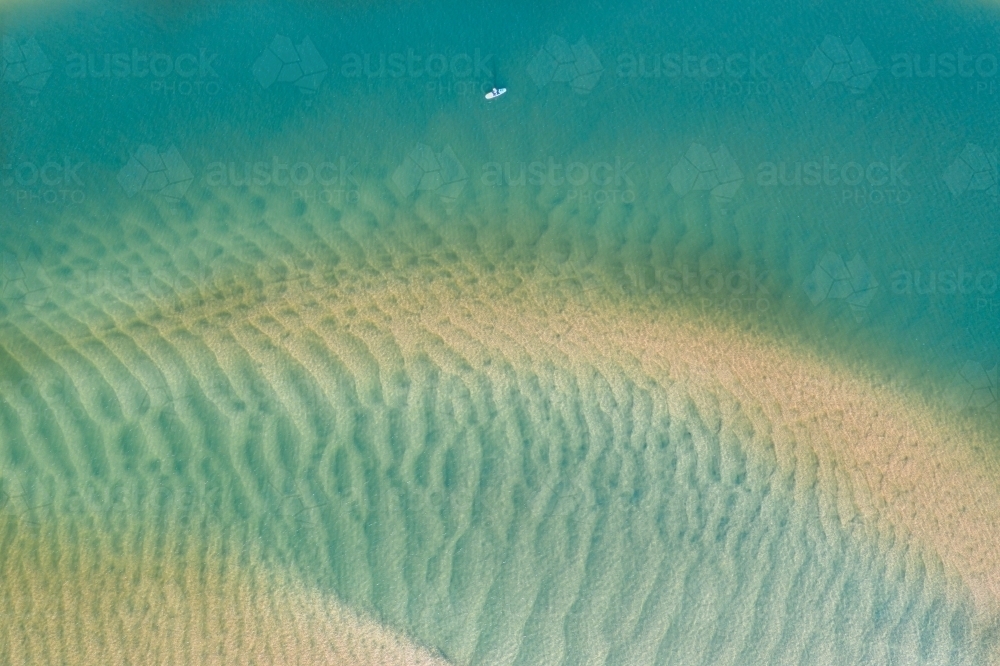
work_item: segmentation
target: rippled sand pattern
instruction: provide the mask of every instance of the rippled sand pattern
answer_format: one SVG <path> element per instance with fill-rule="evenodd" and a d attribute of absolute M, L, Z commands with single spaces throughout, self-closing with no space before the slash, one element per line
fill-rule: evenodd
<path fill-rule="evenodd" d="M 2 598 L 4 610 L 0 631 L 0 659 L 6 664 L 364 664 L 375 666 L 445 664 L 441 658 L 414 646 L 375 623 L 362 620 L 332 601 L 252 567 L 246 558 L 230 554 L 219 544 L 193 544 L 147 536 L 140 531 L 115 536 L 133 542 L 130 548 L 113 538 L 83 538 L 78 532 L 40 537 L 5 520 Z"/>
<path fill-rule="evenodd" d="M 703 319 L 682 307 L 666 309 L 612 281 L 614 251 L 581 261 L 571 241 L 552 241 L 554 263 L 471 233 L 434 231 L 432 214 L 389 231 L 372 220 L 390 214 L 371 203 L 374 213 L 346 212 L 342 219 L 231 226 L 149 222 L 119 241 L 69 229 L 81 254 L 68 250 L 46 273 L 81 275 L 91 255 L 129 267 L 131 277 L 89 289 L 58 280 L 40 303 L 6 302 L 0 337 L 0 457 L 3 491 L 0 592 L 5 606 L 0 663 L 409 663 L 508 664 L 983 663 L 997 656 L 1000 569 L 997 467 L 981 436 L 924 406 L 733 321 Z"/>

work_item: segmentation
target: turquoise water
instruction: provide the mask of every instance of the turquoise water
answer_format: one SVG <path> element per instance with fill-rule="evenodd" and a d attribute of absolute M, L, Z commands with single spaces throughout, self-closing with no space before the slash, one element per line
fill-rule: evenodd
<path fill-rule="evenodd" d="M 327 597 L 452 663 L 989 663 L 1000 655 L 995 548 L 987 528 L 948 540 L 920 529 L 962 489 L 976 503 L 947 514 L 957 526 L 996 516 L 1000 285 L 996 111 L 1000 100 L 996 9 L 973 4 L 683 5 L 637 3 L 560 6 L 331 6 L 322 2 L 134 4 L 94 3 L 0 7 L 4 70 L 0 78 L 0 567 L 4 567 L 1 663 L 92 662 L 107 658 L 246 663 L 253 638 L 290 627 L 294 595 L 278 584 L 244 583 L 275 616 L 217 627 L 193 610 L 188 624 L 228 647 L 183 658 L 147 637 L 168 623 L 149 599 L 169 598 L 174 569 L 200 572 L 182 595 L 188 608 L 251 571 Z M 685 365 L 715 367 L 729 338 L 714 332 L 685 353 L 670 324 L 689 320 L 780 350 L 792 368 L 829 368 L 829 403 L 797 401 L 798 370 L 780 373 L 750 352 L 706 384 Z M 962 473 L 951 477 L 864 466 L 870 429 L 822 430 L 857 413 L 886 428 L 878 447 L 896 446 L 916 413 L 951 437 L 921 440 L 914 457 L 939 455 Z M 114 574 L 121 580 L 120 605 L 77 604 L 53 631 L 37 599 L 63 588 L 87 600 L 86 581 Z M 872 389 L 843 389 L 841 371 Z M 509 91 L 490 103 L 482 95 L 496 85 Z M 277 648 L 257 661 L 283 661 Z M 287 645 L 306 645 L 304 628 Z"/>

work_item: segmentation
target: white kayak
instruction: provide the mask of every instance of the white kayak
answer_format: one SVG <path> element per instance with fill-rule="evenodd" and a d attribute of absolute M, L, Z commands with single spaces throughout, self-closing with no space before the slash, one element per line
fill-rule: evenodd
<path fill-rule="evenodd" d="M 508 89 L 504 88 L 494 88 L 491 92 L 486 93 L 485 97 L 488 101 L 496 98 L 506 93 Z"/>

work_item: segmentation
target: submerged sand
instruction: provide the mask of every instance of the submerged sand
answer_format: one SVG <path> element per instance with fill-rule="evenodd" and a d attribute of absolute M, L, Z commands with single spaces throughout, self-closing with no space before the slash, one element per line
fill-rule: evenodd
<path fill-rule="evenodd" d="M 0 660 L 6 664 L 316 664 L 352 664 L 378 666 L 444 666 L 445 660 L 374 621 L 359 616 L 328 596 L 303 588 L 290 578 L 255 564 L 250 554 L 229 552 L 218 542 L 185 547 L 184 539 L 169 539 L 158 548 L 134 529 L 124 535 L 125 554 L 120 540 L 72 530 L 41 532 L 18 527 L 8 516 L 0 520 L 0 533 L 4 537 L 0 567 L 0 598 L 4 606 L 0 624 Z"/>
<path fill-rule="evenodd" d="M 585 374 L 592 367 L 608 377 L 619 375 L 639 385 L 679 386 L 699 405 L 699 412 L 714 414 L 723 424 L 736 413 L 746 415 L 752 426 L 752 442 L 743 442 L 753 454 L 771 456 L 806 489 L 816 485 L 830 514 L 821 517 L 845 528 L 857 516 L 878 531 L 897 533 L 929 548 L 961 575 L 984 611 L 1000 610 L 1000 461 L 988 435 L 965 423 L 946 408 L 856 374 L 806 350 L 794 349 L 758 334 L 682 311 L 660 312 L 591 292 L 585 302 L 559 291 L 559 282 L 522 285 L 514 298 L 491 286 L 485 275 L 470 289 L 445 280 L 326 290 L 293 287 L 275 302 L 267 300 L 244 311 L 247 322 L 266 321 L 270 340 L 280 339 L 292 357 L 306 332 L 317 335 L 339 358 L 352 358 L 330 322 L 344 322 L 381 368 L 392 364 L 397 353 L 407 360 L 426 353 L 439 368 L 460 373 L 465 363 L 495 375 L 483 362 L 499 357 L 529 368 L 554 364 Z M 236 342 L 248 350 L 254 343 L 237 333 Z M 205 313 L 186 313 L 180 318 L 203 317 L 215 308 L 208 306 Z M 209 345 L 225 348 L 221 336 Z M 207 342 L 218 334 L 206 329 Z"/>
<path fill-rule="evenodd" d="M 193 380 L 222 414 L 240 418 L 219 378 L 244 395 L 250 388 L 249 373 L 264 380 L 301 435 L 309 432 L 312 400 L 343 414 L 344 386 L 363 404 L 391 404 L 400 394 L 400 372 L 421 381 L 421 366 L 447 377 L 482 375 L 500 400 L 523 370 L 554 368 L 574 383 L 541 390 L 543 396 L 577 391 L 611 417 L 616 440 L 626 430 L 635 387 L 647 387 L 654 406 L 664 400 L 676 418 L 691 413 L 724 444 L 721 456 L 708 439 L 694 438 L 699 476 L 712 477 L 705 465 L 732 465 L 724 447 L 733 432 L 745 456 L 770 462 L 797 505 L 818 507 L 817 537 L 836 541 L 841 533 L 860 534 L 901 558 L 886 567 L 902 576 L 929 576 L 927 585 L 975 599 L 972 642 L 983 641 L 1000 608 L 1000 468 L 986 435 L 931 404 L 753 330 L 679 310 L 665 311 L 573 281 L 486 275 L 457 264 L 445 275 L 344 276 L 309 269 L 266 284 L 228 279 L 152 309 L 124 308 L 86 335 L 65 342 L 82 353 L 92 339 L 120 359 L 135 344 L 162 370 L 161 392 L 176 395 Z M 376 623 L 358 619 L 331 596 L 282 575 L 273 565 L 232 561 L 220 547 L 208 546 L 196 564 L 181 566 L 152 557 L 135 561 L 135 553 L 104 562 L 105 545 L 48 563 L 20 555 L 30 548 L 22 533 L 9 524 L 4 596 L 23 620 L 7 626 L 11 663 L 65 659 L 70 663 L 247 663 L 434 663 L 437 658 Z M 457 661 L 509 661 L 519 653 L 522 637 L 501 632 L 493 649 L 467 642 Z M 487 602 L 482 596 L 473 615 L 440 620 L 486 632 Z M 323 393 L 307 399 L 288 370 L 294 367 Z M 393 442 L 375 437 L 376 454 L 393 470 Z M 420 451 L 403 453 L 402 468 L 420 464 Z M 185 358 L 185 377 L 170 366 Z M 153 428 L 147 434 L 154 450 L 158 436 Z M 92 362 L 109 367 L 92 349 Z M 471 415 L 455 412 L 459 424 Z"/>
<path fill-rule="evenodd" d="M 88 217 L 147 220 L 124 233 L 68 222 L 56 236 L 61 255 L 21 301 L 6 304 L 0 348 L 3 508 L 3 595 L 19 620 L 4 623 L 9 662 L 432 663 L 438 656 L 415 645 L 439 647 L 453 663 L 556 663 L 585 657 L 612 663 L 768 662 L 889 661 L 896 645 L 911 662 L 972 663 L 995 648 L 1000 607 L 1000 468 L 988 432 L 927 400 L 932 390 L 908 391 L 775 333 L 780 329 L 686 299 L 664 299 L 642 232 L 622 243 L 614 230 L 630 220 L 625 210 L 511 197 L 493 219 L 460 224 L 432 198 L 415 202 L 415 219 L 385 192 L 360 191 L 360 206 L 317 210 L 280 197 L 212 196 L 190 218 L 143 204 L 90 212 Z M 729 227 L 688 201 L 675 227 L 664 222 L 655 243 L 680 266 L 745 249 L 699 238 L 702 218 Z M 593 235 L 575 237 L 578 219 L 597 221 Z"/>

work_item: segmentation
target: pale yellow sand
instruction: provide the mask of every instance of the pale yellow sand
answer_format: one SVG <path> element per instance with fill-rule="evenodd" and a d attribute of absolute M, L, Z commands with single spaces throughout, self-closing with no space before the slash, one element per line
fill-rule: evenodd
<path fill-rule="evenodd" d="M 256 564 L 244 553 L 222 552 L 216 544 L 191 549 L 182 557 L 156 555 L 149 538 L 139 550 L 116 555 L 122 544 L 73 533 L 41 535 L 14 525 L 9 517 L 0 517 L 0 534 L 4 534 L 0 564 L 0 664 L 54 664 L 107 666 L 129 664 L 255 664 L 419 666 L 444 665 L 446 661 L 370 620 L 362 619 L 325 595 L 307 590 Z M 165 553 L 179 552 L 180 542 L 168 540 Z"/>
<path fill-rule="evenodd" d="M 239 383 L 241 362 L 248 356 L 296 422 L 306 422 L 304 408 L 284 386 L 284 369 L 291 362 L 311 373 L 319 387 L 333 386 L 336 382 L 314 363 L 316 342 L 347 369 L 360 395 L 378 395 L 393 367 L 424 354 L 445 372 L 460 373 L 470 365 L 501 387 L 509 380 L 493 360 L 506 359 L 513 368 L 553 365 L 585 375 L 597 370 L 615 393 L 625 378 L 639 386 L 654 384 L 692 399 L 700 415 L 716 415 L 720 431 L 737 432 L 746 451 L 775 460 L 801 495 L 819 497 L 824 530 L 859 527 L 875 538 L 941 559 L 950 575 L 962 578 L 986 619 L 1000 610 L 1000 466 L 986 436 L 921 398 L 880 385 L 831 361 L 723 320 L 708 321 L 693 312 L 654 306 L 632 297 L 616 296 L 584 276 L 558 278 L 499 270 L 492 274 L 458 261 L 445 267 L 372 273 L 338 270 L 334 281 L 328 266 L 299 268 L 258 263 L 253 280 L 236 273 L 164 299 L 136 298 L 108 305 L 100 318 L 67 301 L 62 311 L 95 323 L 73 329 L 64 320 L 52 319 L 53 329 L 68 331 L 59 345 L 36 337 L 54 360 L 74 371 L 74 348 L 99 367 L 112 367 L 88 340 L 97 339 L 129 367 L 132 345 L 146 350 L 162 372 L 168 393 L 182 390 L 173 359 L 191 359 L 187 370 L 211 398 L 220 373 Z M 306 591 L 260 564 L 238 566 L 212 551 L 190 569 L 146 558 L 107 566 L 96 557 L 105 547 L 80 552 L 96 575 L 86 577 L 27 556 L 31 543 L 13 541 L 4 595 L 24 620 L 7 626 L 12 663 L 38 663 L 34 656 L 55 649 L 71 650 L 66 663 L 123 663 L 127 660 L 194 663 L 332 663 L 430 663 L 434 657 L 372 624 L 354 618 L 331 599 Z M 108 377 L 123 405 L 134 403 L 126 384 Z M 92 414 L 101 410 L 86 390 L 80 398 Z M 173 566 L 181 567 L 176 577 L 161 572 Z M 332 387 L 325 401 L 338 402 Z"/>
<path fill-rule="evenodd" d="M 502 286 L 484 276 L 473 289 L 462 289 L 456 280 L 415 280 L 410 284 L 347 285 L 334 289 L 311 287 L 308 278 L 291 285 L 286 293 L 246 307 L 245 318 L 296 357 L 305 330 L 320 336 L 349 366 L 354 355 L 332 331 L 331 321 L 345 323 L 382 365 L 396 353 L 386 341 L 393 340 L 404 358 L 426 352 L 439 367 L 458 370 L 463 362 L 478 367 L 488 355 L 521 360 L 532 366 L 546 362 L 595 366 L 611 378 L 622 372 L 634 381 L 683 386 L 709 414 L 716 403 L 720 420 L 748 417 L 752 427 L 751 440 L 799 479 L 814 479 L 829 502 L 824 519 L 846 525 L 857 516 L 878 531 L 906 539 L 911 535 L 961 575 L 985 612 L 1000 608 L 1000 467 L 987 436 L 962 423 L 944 409 L 862 378 L 806 351 L 788 348 L 753 332 L 700 320 L 695 314 L 634 308 L 596 292 L 567 295 L 556 282 L 529 281 L 507 297 Z M 226 300 L 179 314 L 180 320 L 224 323 L 217 307 L 232 308 L 237 304 Z M 229 334 L 205 325 L 206 340 L 224 358 Z M 247 349 L 260 348 L 234 323 L 235 340 Z M 265 373 L 271 360 L 259 358 Z M 366 375 L 359 364 L 354 376 Z"/>
<path fill-rule="evenodd" d="M 893 390 L 814 353 L 720 317 L 710 321 L 678 304 L 612 293 L 598 266 L 576 275 L 569 260 L 522 273 L 522 267 L 486 267 L 516 235 L 493 228 L 479 234 L 444 222 L 434 227 L 435 208 L 422 211 L 434 233 L 414 221 L 410 232 L 367 236 L 363 215 L 348 210 L 333 233 L 321 221 L 290 227 L 286 238 L 266 223 L 217 230 L 175 238 L 153 228 L 134 252 L 153 275 L 170 274 L 177 293 L 148 294 L 145 285 L 77 298 L 52 289 L 54 308 L 12 313 L 3 347 L 30 376 L 46 379 L 38 368 L 61 367 L 78 385 L 79 403 L 102 431 L 101 442 L 113 442 L 124 420 L 143 428 L 146 393 L 155 409 L 184 395 L 193 380 L 225 421 L 230 400 L 216 385 L 231 383 L 240 397 L 249 393 L 247 383 L 260 378 L 295 424 L 307 423 L 311 405 L 288 386 L 288 367 L 303 368 L 320 387 L 329 387 L 324 403 L 342 412 L 329 359 L 342 364 L 362 401 L 390 390 L 392 372 L 425 354 L 442 370 L 459 376 L 469 366 L 488 376 L 493 386 L 509 386 L 509 372 L 548 364 L 578 373 L 584 386 L 596 369 L 612 388 L 607 400 L 625 397 L 624 382 L 663 387 L 680 403 L 691 398 L 700 416 L 716 414 L 720 431 L 737 432 L 745 451 L 776 460 L 798 493 L 818 496 L 824 529 L 861 526 L 867 535 L 905 551 L 934 555 L 971 590 L 984 614 L 996 613 L 1000 596 L 1000 472 L 986 436 L 916 395 Z M 129 550 L 109 565 L 105 543 L 78 550 L 85 566 L 39 558 L 38 552 L 63 552 L 77 537 L 59 533 L 32 540 L 19 533 L 6 549 L 4 595 L 23 621 L 7 624 L 12 663 L 38 663 L 47 650 L 64 651 L 44 659 L 74 663 L 170 662 L 181 663 L 350 663 L 403 663 L 433 657 L 343 610 L 334 600 L 306 590 L 264 563 L 240 563 L 212 548 L 198 559 L 178 562 Z M 214 251 L 213 238 L 225 249 L 221 269 L 206 279 L 192 268 L 188 282 L 175 277 Z M 94 242 L 131 260 L 133 249 L 108 238 Z M 113 391 L 124 416 L 108 415 L 101 390 Z M 146 443 L 158 456 L 168 450 L 153 427 Z M 375 198 L 365 204 L 386 218 L 392 203 Z M 42 444 L 44 433 L 25 419 L 28 441 Z M 178 406 L 180 420 L 193 425 L 206 420 Z M 11 398 L 16 413 L 32 414 L 28 399 Z M 71 433 L 73 415 L 57 409 L 56 419 Z M 240 211 L 237 219 L 255 219 L 253 211 Z"/>

